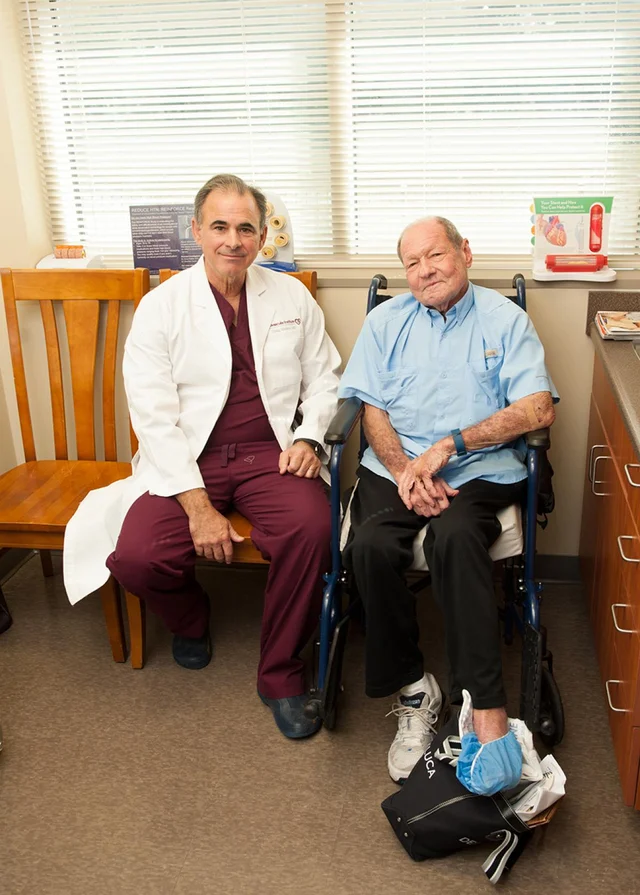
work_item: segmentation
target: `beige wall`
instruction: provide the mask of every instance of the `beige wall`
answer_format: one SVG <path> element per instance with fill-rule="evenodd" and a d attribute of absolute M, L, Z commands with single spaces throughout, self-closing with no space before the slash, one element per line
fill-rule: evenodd
<path fill-rule="evenodd" d="M 51 249 L 38 172 L 32 126 L 27 112 L 28 101 L 19 48 L 15 3 L 10 0 L 0 0 L 0 145 L 0 266 L 21 267 L 32 266 Z M 6 470 L 22 456 L 4 314 L 0 312 L 0 471 Z"/>
<path fill-rule="evenodd" d="M 574 555 L 578 552 L 581 500 L 593 350 L 584 330 L 587 299 L 587 289 L 528 289 L 528 309 L 546 347 L 549 368 L 562 399 L 553 433 L 552 462 L 556 471 L 557 508 L 539 542 L 540 552 Z M 26 112 L 28 105 L 18 46 L 14 2 L 0 0 L 0 105 L 0 254 L 0 266 L 32 266 L 50 250 L 45 208 L 37 172 L 33 131 Z M 375 271 L 360 269 L 355 271 L 321 271 L 320 303 L 326 315 L 327 326 L 343 358 L 347 358 L 362 322 L 367 289 L 361 283 Z M 34 318 L 26 315 L 24 321 L 27 336 L 26 355 L 34 401 L 33 413 L 36 442 L 42 456 L 52 456 L 51 422 L 46 399 L 47 379 L 42 337 Z M 21 446 L 3 313 L 0 317 L 0 472 L 21 459 Z M 358 287 L 330 285 L 340 276 L 347 283 L 350 277 L 358 277 Z M 351 471 L 355 464 L 355 444 L 347 460 Z M 126 454 L 126 425 L 119 444 Z M 482 282 L 487 272 L 477 270 L 474 278 Z"/>

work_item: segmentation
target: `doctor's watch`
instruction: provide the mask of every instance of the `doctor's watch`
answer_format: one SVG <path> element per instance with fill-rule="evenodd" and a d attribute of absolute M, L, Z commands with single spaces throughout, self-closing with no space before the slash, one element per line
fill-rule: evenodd
<path fill-rule="evenodd" d="M 304 438 L 297 438 L 299 439 L 294 439 L 293 444 L 301 441 L 306 443 L 310 445 L 313 449 L 316 456 L 320 459 L 322 452 L 322 445 L 316 441 L 310 439 Z"/>

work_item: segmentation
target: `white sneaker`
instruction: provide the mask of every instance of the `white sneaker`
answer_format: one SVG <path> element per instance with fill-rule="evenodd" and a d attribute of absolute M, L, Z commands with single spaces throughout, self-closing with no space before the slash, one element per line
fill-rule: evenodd
<path fill-rule="evenodd" d="M 393 704 L 392 709 L 387 716 L 393 714 L 398 717 L 398 730 L 388 754 L 388 768 L 391 778 L 397 783 L 404 783 L 414 766 L 427 749 L 436 734 L 436 725 L 442 705 L 442 694 L 436 679 L 430 673 L 426 673 L 420 681 L 406 689 L 411 690 L 419 685 L 419 692 L 407 695 L 401 692 L 398 701 Z"/>

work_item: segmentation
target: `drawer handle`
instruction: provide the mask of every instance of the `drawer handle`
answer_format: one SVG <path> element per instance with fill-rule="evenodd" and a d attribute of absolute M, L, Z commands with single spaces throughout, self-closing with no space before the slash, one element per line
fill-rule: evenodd
<path fill-rule="evenodd" d="M 615 603 L 611 605 L 611 609 L 614 625 L 617 631 L 621 633 L 630 634 L 637 633 L 637 631 L 630 629 L 623 629 L 618 625 L 615 612 L 616 607 L 629 608 L 628 604 Z"/>
<path fill-rule="evenodd" d="M 632 487 L 640 488 L 640 482 L 636 482 L 631 478 L 630 469 L 640 469 L 640 464 L 625 464 L 624 468 L 628 480 Z"/>
<path fill-rule="evenodd" d="M 627 562 L 636 563 L 640 563 L 640 558 L 633 558 L 629 557 L 624 553 L 622 545 L 622 540 L 636 540 L 635 536 L 618 536 L 617 541 L 620 553 L 623 559 Z"/>
<path fill-rule="evenodd" d="M 588 469 L 588 478 L 591 483 L 593 483 L 593 475 L 594 459 L 593 457 L 595 450 L 600 449 L 606 448 L 609 446 L 601 444 L 593 444 L 590 450 Z"/>
<path fill-rule="evenodd" d="M 592 493 L 596 496 L 610 496 L 610 492 L 598 492 L 595 487 L 598 484 L 606 484 L 605 480 L 596 480 L 595 476 L 596 474 L 597 463 L 602 459 L 611 460 L 613 457 L 606 455 L 601 455 L 596 457 L 593 464 L 593 468 L 592 489 Z"/>
<path fill-rule="evenodd" d="M 612 711 L 617 712 L 629 713 L 631 711 L 629 709 L 619 708 L 615 707 L 612 703 L 609 688 L 609 684 L 621 684 L 625 682 L 618 680 L 605 680 L 605 686 L 607 697 L 608 702 L 610 707 Z"/>

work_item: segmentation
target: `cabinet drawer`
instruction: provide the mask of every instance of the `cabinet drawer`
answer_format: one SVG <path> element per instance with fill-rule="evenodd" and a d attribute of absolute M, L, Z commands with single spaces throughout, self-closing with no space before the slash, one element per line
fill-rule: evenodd
<path fill-rule="evenodd" d="M 617 407 L 613 422 L 612 442 L 613 454 L 619 469 L 623 485 L 623 491 L 627 502 L 636 528 L 640 530 L 640 459 L 636 452 L 621 414 Z"/>
<path fill-rule="evenodd" d="M 606 678 L 604 682 L 608 713 L 614 751 L 621 780 L 625 804 L 633 806 L 636 796 L 638 777 L 638 762 L 633 758 L 632 743 L 635 730 L 632 706 L 636 684 L 626 679 L 622 664 L 614 648 L 610 660 L 611 676 Z"/>
<path fill-rule="evenodd" d="M 629 508 L 625 501 L 618 509 L 616 521 L 616 544 L 618 556 L 619 574 L 621 586 L 626 591 L 626 596 L 637 612 L 640 612 L 640 537 L 631 516 Z"/>
<path fill-rule="evenodd" d="M 610 635 L 612 643 L 605 680 L 616 673 L 623 682 L 624 708 L 630 711 L 634 725 L 640 723 L 638 708 L 638 677 L 640 669 L 640 633 L 639 629 L 640 613 L 630 600 L 622 587 L 619 602 L 613 603 L 610 607 L 611 629 Z M 614 663 L 617 670 L 613 668 Z"/>

